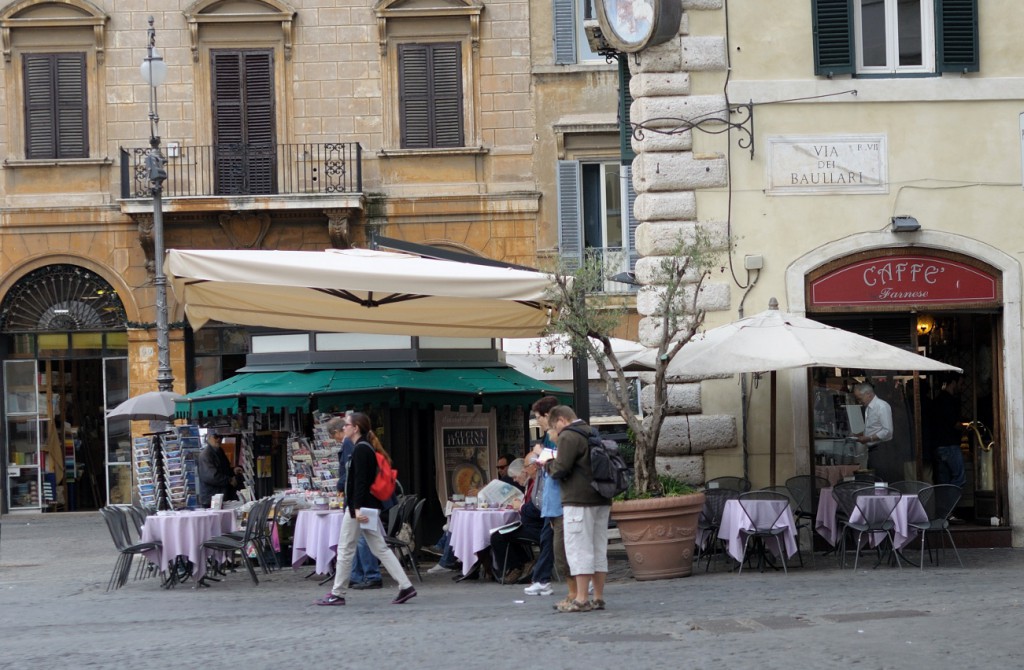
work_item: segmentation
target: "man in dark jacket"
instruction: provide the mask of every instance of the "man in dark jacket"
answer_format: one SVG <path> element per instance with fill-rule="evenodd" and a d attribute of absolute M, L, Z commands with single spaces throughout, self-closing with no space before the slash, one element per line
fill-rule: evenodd
<path fill-rule="evenodd" d="M 934 416 L 936 423 L 934 429 L 938 470 L 936 474 L 937 483 L 950 483 L 962 488 L 966 482 L 965 469 L 960 443 L 962 434 L 962 419 L 959 395 L 960 374 L 951 373 L 946 378 L 942 390 L 934 401 Z"/>
<path fill-rule="evenodd" d="M 549 425 L 558 431 L 558 449 L 555 457 L 547 462 L 547 470 L 552 477 L 560 481 L 563 510 L 564 540 L 570 571 L 576 583 L 576 600 L 564 601 L 558 605 L 558 611 L 567 612 L 589 611 L 593 609 L 604 609 L 603 590 L 608 569 L 607 556 L 608 525 L 611 501 L 603 497 L 591 486 L 592 478 L 588 440 L 592 428 L 575 416 L 571 407 L 557 406 L 551 410 L 548 416 Z M 588 602 L 585 597 L 592 582 L 594 601 Z"/>
<path fill-rule="evenodd" d="M 206 436 L 207 444 L 198 456 L 198 475 L 200 482 L 199 502 L 202 507 L 209 507 L 214 494 L 224 494 L 224 500 L 237 500 L 236 491 L 241 481 L 242 468 L 238 467 L 232 468 L 221 446 L 222 436 L 210 430 Z"/>

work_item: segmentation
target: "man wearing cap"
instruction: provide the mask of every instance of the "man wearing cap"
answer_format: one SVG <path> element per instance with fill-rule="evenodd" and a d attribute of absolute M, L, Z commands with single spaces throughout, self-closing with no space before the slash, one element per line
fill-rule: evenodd
<path fill-rule="evenodd" d="M 210 507 L 212 498 L 215 494 L 224 494 L 224 500 L 237 500 L 236 490 L 241 482 L 242 469 L 238 467 L 232 468 L 221 446 L 222 436 L 210 430 L 207 434 L 206 439 L 207 444 L 198 456 L 198 476 L 200 481 L 199 502 L 202 507 Z"/>

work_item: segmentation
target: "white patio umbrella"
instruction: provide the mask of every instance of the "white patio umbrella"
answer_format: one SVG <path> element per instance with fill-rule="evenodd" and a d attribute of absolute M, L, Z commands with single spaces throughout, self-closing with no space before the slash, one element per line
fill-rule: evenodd
<path fill-rule="evenodd" d="M 320 251 L 204 250 L 169 250 L 165 268 L 177 299 L 183 303 L 191 325 L 198 329 L 209 320 L 290 329 L 383 334 L 427 335 L 449 337 L 531 337 L 539 335 L 553 315 L 554 305 L 547 300 L 555 278 L 542 272 L 422 257 L 414 254 L 358 249 Z"/>
<path fill-rule="evenodd" d="M 106 413 L 107 418 L 125 418 L 133 420 L 170 421 L 175 415 L 175 401 L 186 399 L 183 395 L 168 391 L 151 391 L 129 398 Z"/>
<path fill-rule="evenodd" d="M 771 417 L 770 426 L 770 455 L 771 485 L 775 485 L 776 453 L 776 370 L 816 367 L 835 367 L 873 370 L 958 371 L 962 369 L 860 335 L 778 310 L 778 300 L 771 298 L 768 310 L 698 334 L 686 344 L 669 363 L 667 370 L 670 375 L 705 376 L 745 373 L 770 372 Z M 657 353 L 652 350 L 638 358 L 637 362 L 654 367 Z"/>

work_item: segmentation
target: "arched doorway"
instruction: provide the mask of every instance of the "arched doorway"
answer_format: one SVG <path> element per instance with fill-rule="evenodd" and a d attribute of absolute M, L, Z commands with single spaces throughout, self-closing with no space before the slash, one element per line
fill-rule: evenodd
<path fill-rule="evenodd" d="M 1021 360 L 1020 267 L 1016 260 L 997 249 L 968 237 L 935 231 L 921 231 L 910 236 L 887 232 L 857 234 L 822 246 L 798 259 L 787 270 L 787 296 L 790 310 L 808 313 L 817 319 L 910 348 L 964 368 L 966 378 L 962 386 L 963 420 L 986 425 L 980 438 L 965 430 L 964 455 L 970 471 L 964 499 L 968 521 L 983 525 L 1013 526 L 1015 547 L 1022 544 L 1015 512 L 1020 506 L 1020 490 L 1011 446 L 1021 433 Z M 903 392 L 908 404 L 907 457 L 892 470 L 918 477 L 931 476 L 926 432 L 918 422 L 923 413 L 919 391 L 910 395 Z M 807 401 L 794 403 L 794 425 L 814 425 L 818 418 L 810 379 L 793 379 L 793 392 Z M 813 467 L 815 432 L 813 428 L 806 437 L 796 436 L 807 448 L 797 450 L 798 466 L 806 471 Z M 917 381 L 882 374 L 884 387 L 909 389 Z M 865 280 L 864 271 L 895 273 L 886 277 L 885 291 Z M 921 282 L 926 265 L 933 281 L 940 276 L 958 279 L 942 288 L 940 281 Z M 931 378 L 924 392 L 935 395 L 944 380 Z M 996 449 L 990 453 L 978 448 L 994 442 Z"/>
<path fill-rule="evenodd" d="M 9 512 L 22 511 L 95 509 L 106 503 L 131 503 L 132 472 L 129 426 L 127 421 L 107 421 L 104 412 L 128 397 L 127 321 L 124 305 L 113 286 L 94 271 L 72 264 L 51 264 L 32 270 L 16 282 L 0 302 L 0 353 L 3 359 L 4 469 L 3 507 Z"/>

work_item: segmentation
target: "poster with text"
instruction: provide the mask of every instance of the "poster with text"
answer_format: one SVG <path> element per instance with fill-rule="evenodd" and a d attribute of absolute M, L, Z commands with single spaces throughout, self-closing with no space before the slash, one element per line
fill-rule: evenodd
<path fill-rule="evenodd" d="M 496 415 L 494 411 L 454 411 L 448 408 L 435 412 L 435 454 L 437 477 L 437 489 L 440 502 L 443 508 L 450 496 L 455 494 L 466 495 L 469 491 L 483 488 L 493 477 L 493 465 L 496 461 Z"/>

